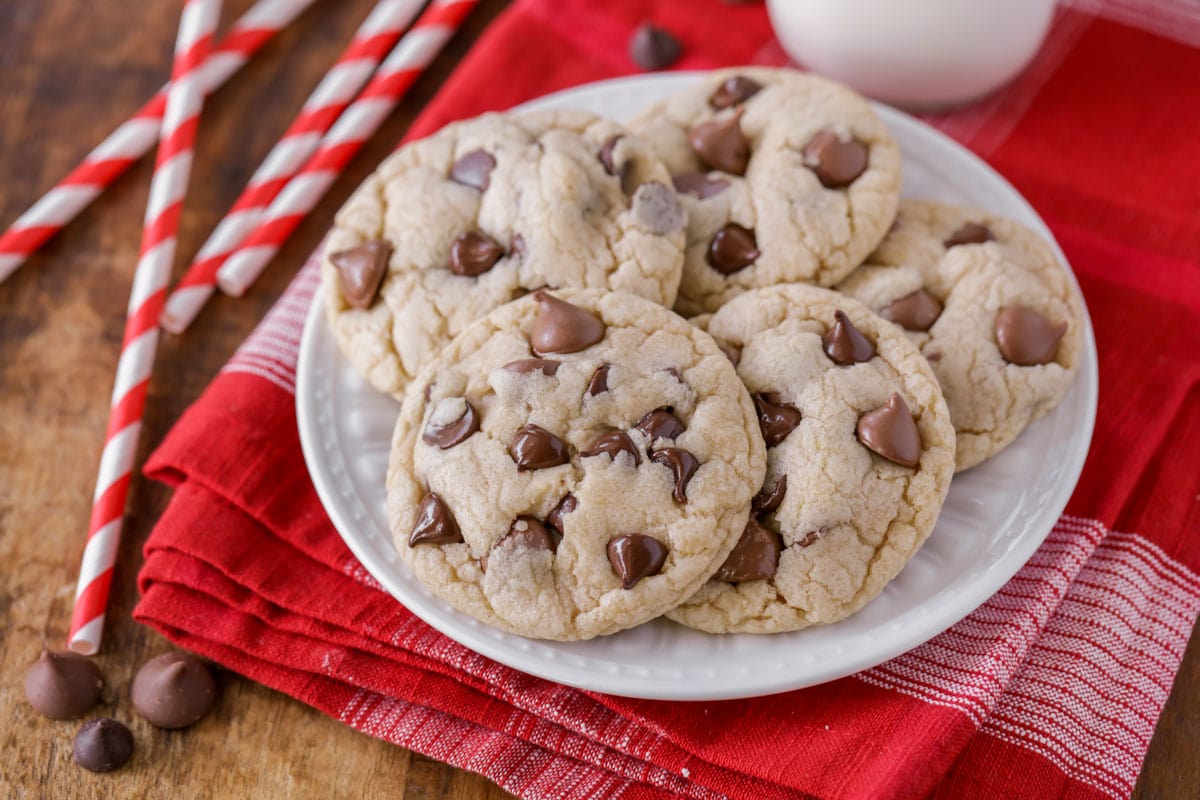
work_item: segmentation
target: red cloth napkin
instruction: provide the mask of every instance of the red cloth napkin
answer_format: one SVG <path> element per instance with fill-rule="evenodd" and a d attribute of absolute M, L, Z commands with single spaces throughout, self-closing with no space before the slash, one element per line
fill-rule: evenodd
<path fill-rule="evenodd" d="M 1080 278 L 1098 336 L 1101 382 L 1099 413 L 1090 458 L 1067 512 L 1030 563 L 999 593 L 953 629 L 888 663 L 827 685 L 766 698 L 698 704 L 633 700 L 578 691 L 519 673 L 473 653 L 431 629 L 386 595 L 346 549 L 322 510 L 302 463 L 294 411 L 294 370 L 300 327 L 317 280 L 312 263 L 155 453 L 146 472 L 177 487 L 174 498 L 146 545 L 137 618 L 181 645 L 306 702 L 360 730 L 487 776 L 523 798 L 1027 797 L 1128 797 L 1200 606 L 1200 357 L 1200 161 L 1193 148 L 1200 117 L 1193 78 L 1200 73 L 1200 25 L 1166 0 L 1097 12 L 1092 1 L 1061 9 L 1041 54 L 1015 83 L 983 103 L 929 120 L 991 160 L 1048 219 Z M 784 61 L 760 5 L 582 0 L 519 0 L 480 40 L 411 132 L 421 136 L 452 119 L 511 105 L 554 89 L 631 72 L 624 45 L 635 25 L 646 17 L 678 34 L 686 46 L 680 69 Z"/>

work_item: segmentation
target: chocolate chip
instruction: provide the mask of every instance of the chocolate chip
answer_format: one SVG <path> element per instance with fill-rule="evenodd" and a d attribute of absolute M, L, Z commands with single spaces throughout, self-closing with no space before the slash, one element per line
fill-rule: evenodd
<path fill-rule="evenodd" d="M 719 348 L 735 368 L 739 365 L 742 352 L 741 348 L 731 345 L 718 343 Z"/>
<path fill-rule="evenodd" d="M 73 755 L 78 765 L 92 772 L 102 773 L 114 771 L 125 765 L 133 755 L 134 741 L 130 729 L 120 722 L 109 718 L 101 718 L 85 723 L 76 735 L 73 745 Z"/>
<path fill-rule="evenodd" d="M 811 169 L 826 188 L 841 188 L 849 185 L 866 170 L 868 159 L 868 147 L 857 139 L 844 138 L 832 130 L 825 129 L 816 133 L 803 148 L 802 153 L 804 164 Z"/>
<path fill-rule="evenodd" d="M 823 526 L 808 532 L 795 543 L 800 548 L 805 548 L 811 545 L 824 536 L 827 532 L 826 528 Z"/>
<path fill-rule="evenodd" d="M 640 464 L 640 456 L 637 449 L 629 435 L 622 431 L 615 431 L 602 435 L 595 440 L 588 449 L 580 453 L 581 457 L 588 457 L 607 454 L 615 461 L 620 453 L 628 453 L 635 467 Z"/>
<path fill-rule="evenodd" d="M 609 390 L 608 377 L 611 366 L 609 363 L 602 363 L 594 372 L 589 382 L 586 392 L 587 396 L 596 396 Z"/>
<path fill-rule="evenodd" d="M 459 158 L 451 168 L 450 179 L 457 183 L 477 189 L 482 192 L 486 190 L 490 183 L 490 175 L 496 164 L 494 157 L 483 149 L 477 149 L 466 154 Z"/>
<path fill-rule="evenodd" d="M 741 112 L 728 117 L 699 124 L 690 129 L 688 133 L 689 142 L 697 157 L 707 166 L 734 175 L 744 175 L 750 158 L 750 145 L 740 127 Z"/>
<path fill-rule="evenodd" d="M 598 154 L 598 158 L 607 173 L 618 178 L 623 189 L 627 194 L 630 189 L 629 183 L 631 174 L 631 163 L 627 160 L 618 166 L 614 161 L 614 150 L 622 135 L 618 134 L 609 138 L 605 143 Z"/>
<path fill-rule="evenodd" d="M 443 500 L 435 493 L 429 492 L 422 499 L 418 507 L 408 545 L 413 547 L 419 544 L 443 544 L 460 543 L 464 541 L 455 518 Z"/>
<path fill-rule="evenodd" d="M 579 307 L 559 299 L 544 290 L 539 290 L 533 295 L 539 304 L 539 311 L 531 330 L 530 341 L 534 354 L 540 356 L 552 353 L 573 353 L 584 349 L 602 340 L 606 331 L 605 323 L 595 315 Z"/>
<path fill-rule="evenodd" d="M 690 194 L 702 200 L 716 195 L 727 189 L 730 185 L 729 181 L 719 178 L 711 179 L 703 172 L 691 172 L 673 176 L 672 179 L 676 192 L 680 194 Z"/>
<path fill-rule="evenodd" d="M 648 24 L 642 24 L 635 31 L 629 42 L 629 58 L 642 70 L 658 70 L 667 68 L 676 62 L 682 53 L 682 46 L 679 40 L 668 31 Z"/>
<path fill-rule="evenodd" d="M 680 503 L 687 503 L 686 490 L 687 485 L 700 465 L 698 459 L 690 452 L 681 448 L 667 447 L 653 451 L 649 455 L 651 461 L 668 467 L 672 472 L 674 479 L 673 498 Z"/>
<path fill-rule="evenodd" d="M 777 571 L 779 558 L 782 548 L 782 541 L 777 533 L 762 525 L 752 517 L 748 521 L 734 549 L 714 575 L 716 580 L 734 583 L 744 581 L 773 578 Z"/>
<path fill-rule="evenodd" d="M 907 467 L 916 468 L 919 464 L 922 447 L 919 431 L 906 403 L 898 393 L 893 393 L 885 405 L 861 416 L 856 427 L 857 438 L 865 447 L 886 459 Z"/>
<path fill-rule="evenodd" d="M 880 316 L 910 331 L 927 331 L 942 313 L 942 305 L 934 296 L 922 288 L 893 301 L 879 311 Z"/>
<path fill-rule="evenodd" d="M 770 448 L 778 445 L 798 426 L 802 418 L 800 411 L 793 406 L 783 403 L 778 392 L 760 392 L 753 395 L 753 399 L 758 415 L 760 427 L 767 447 Z"/>
<path fill-rule="evenodd" d="M 951 248 L 959 245 L 978 244 L 994 240 L 994 236 L 989 228 L 982 224 L 974 222 L 967 222 L 962 225 L 943 242 L 945 248 Z"/>
<path fill-rule="evenodd" d="M 473 231 L 460 234 L 451 245 L 450 256 L 450 268 L 453 273 L 462 276 L 476 277 L 490 270 L 503 254 L 503 248 L 494 240 L 480 232 Z"/>
<path fill-rule="evenodd" d="M 648 413 L 635 425 L 635 429 L 641 431 L 646 437 L 648 450 L 658 439 L 674 440 L 686 430 L 685 426 L 675 415 L 665 408 L 661 408 Z"/>
<path fill-rule="evenodd" d="M 103 675 L 96 664 L 85 656 L 69 651 L 53 652 L 44 650 L 37 660 L 26 672 L 24 685 L 26 698 L 30 706 L 41 715 L 58 720 L 72 719 L 83 715 L 100 702 L 104 683 Z"/>
<path fill-rule="evenodd" d="M 751 265 L 762 254 L 758 250 L 754 231 L 734 223 L 728 223 L 715 234 L 710 242 L 706 255 L 707 263 L 723 275 L 731 275 Z"/>
<path fill-rule="evenodd" d="M 710 106 L 718 110 L 744 102 L 761 90 L 763 86 L 757 82 L 744 76 L 739 75 L 728 78 L 713 92 L 708 101 Z"/>
<path fill-rule="evenodd" d="M 564 535 L 564 524 L 563 517 L 575 511 L 578 506 L 578 500 L 571 494 L 566 494 L 555 507 L 547 516 L 546 523 L 559 534 L 560 537 Z"/>
<path fill-rule="evenodd" d="M 643 578 L 660 573 L 667 556 L 667 547 L 652 537 L 638 533 L 618 535 L 609 541 L 606 549 L 611 566 L 621 581 L 622 588 L 626 590 L 630 589 Z"/>
<path fill-rule="evenodd" d="M 779 477 L 769 488 L 765 486 L 755 495 L 751 503 L 752 514 L 757 515 L 774 512 L 780 505 L 786 493 L 787 485 L 787 474 Z"/>
<path fill-rule="evenodd" d="M 352 307 L 363 309 L 369 308 L 373 303 L 386 273 L 388 263 L 392 250 L 390 242 L 381 239 L 367 242 L 354 248 L 331 254 L 330 260 L 337 270 L 341 294 Z"/>
<path fill-rule="evenodd" d="M 508 452 L 521 471 L 547 468 L 569 463 L 569 452 L 566 444 L 555 435 L 537 425 L 529 424 L 518 430 L 509 445 Z"/>
<path fill-rule="evenodd" d="M 523 547 L 540 550 L 556 551 L 557 542 L 548 530 L 545 525 L 534 517 L 522 515 L 518 517 L 510 527 L 508 533 L 492 548 L 495 550 L 501 547 Z M 489 561 L 489 553 L 480 559 L 481 569 L 486 573 Z"/>
<path fill-rule="evenodd" d="M 553 360 L 538 358 L 529 358 L 512 361 L 504 365 L 503 370 L 519 374 L 527 374 L 540 370 L 544 376 L 551 377 L 556 374 L 561 362 Z"/>
<path fill-rule="evenodd" d="M 634 218 L 655 235 L 666 235 L 683 229 L 685 224 L 685 215 L 675 190 L 660 182 L 649 181 L 639 185 L 633 196 L 631 207 Z"/>
<path fill-rule="evenodd" d="M 151 659 L 139 669 L 133 680 L 130 691 L 131 701 L 137 713 L 156 727 L 170 729 L 190 727 L 204 717 L 215 705 L 217 697 L 217 686 L 210 668 L 200 658 L 188 653 L 170 652 Z"/>
<path fill-rule="evenodd" d="M 522 235 L 518 234 L 514 234 L 510 242 L 510 253 L 512 257 L 523 259 L 526 252 L 526 243 Z"/>
<path fill-rule="evenodd" d="M 831 360 L 840 365 L 847 365 L 869 361 L 875 354 L 875 347 L 853 324 L 843 311 L 836 310 L 834 325 L 822 336 L 823 350 Z"/>
<path fill-rule="evenodd" d="M 443 398 L 435 409 L 422 435 L 422 439 L 425 443 L 445 450 L 457 445 L 479 430 L 479 417 L 471 403 L 462 398 Z M 458 405 L 458 401 L 462 401 L 463 409 L 461 415 L 443 424 L 434 424 L 433 420 L 445 415 L 447 408 L 452 414 Z"/>
<path fill-rule="evenodd" d="M 1054 360 L 1058 350 L 1058 346 L 1068 327 L 1066 322 L 1054 322 L 1032 309 L 1018 304 L 1001 309 L 995 320 L 995 332 L 999 349 L 1003 357 L 1010 363 L 1022 366 L 1044 365 Z"/>

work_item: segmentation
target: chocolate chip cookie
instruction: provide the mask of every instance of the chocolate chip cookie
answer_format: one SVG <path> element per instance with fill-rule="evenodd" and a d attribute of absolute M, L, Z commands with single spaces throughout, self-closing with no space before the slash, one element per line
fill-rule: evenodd
<path fill-rule="evenodd" d="M 884 317 L 905 328 L 931 364 L 943 390 L 958 437 L 957 470 L 966 470 L 1007 447 L 1027 425 L 1060 403 L 1079 366 L 1082 351 L 1083 307 L 1066 270 L 1042 237 L 1012 221 L 982 210 L 924 200 L 904 199 L 893 228 L 864 266 L 850 275 L 837 289 L 866 303 Z"/>
<path fill-rule="evenodd" d="M 787 282 L 806 282 L 829 286 L 844 278 L 879 243 L 896 213 L 901 175 L 899 148 L 867 102 L 848 88 L 818 77 L 786 69 L 740 68 L 719 71 L 638 116 L 629 126 L 653 144 L 669 168 L 688 214 L 687 253 L 676 309 L 687 316 L 713 310 L 743 290 Z"/>
<path fill-rule="evenodd" d="M 325 244 L 322 277 L 330 322 L 339 347 L 375 388 L 398 396 L 423 363 L 474 320 L 512 299 L 543 286 L 606 288 L 634 293 L 669 307 L 675 299 L 683 256 L 685 217 L 665 169 L 650 147 L 615 123 L 581 112 L 547 112 L 518 115 L 491 114 L 451 125 L 431 137 L 407 145 L 385 161 L 342 207 Z"/>
<path fill-rule="evenodd" d="M 734 550 L 697 594 L 667 614 L 673 620 L 708 632 L 774 633 L 834 622 L 859 610 L 882 590 L 928 537 L 938 517 L 953 475 L 955 438 L 949 414 L 930 367 L 904 333 L 852 299 L 818 287 L 795 284 L 753 290 L 733 299 L 707 320 L 706 327 L 725 350 L 752 395 L 767 453 L 767 475 L 752 504 L 752 514 Z"/>
<path fill-rule="evenodd" d="M 498 309 L 466 329 L 422 369 L 407 390 L 395 432 L 388 474 L 388 516 L 398 551 L 420 581 L 459 610 L 489 624 L 524 636 L 562 640 L 584 639 L 630 627 L 658 616 L 692 594 L 728 556 L 746 525 L 752 497 L 762 483 L 766 457 L 753 403 L 730 363 L 711 337 L 665 308 L 633 295 L 592 290 L 539 291 Z"/>

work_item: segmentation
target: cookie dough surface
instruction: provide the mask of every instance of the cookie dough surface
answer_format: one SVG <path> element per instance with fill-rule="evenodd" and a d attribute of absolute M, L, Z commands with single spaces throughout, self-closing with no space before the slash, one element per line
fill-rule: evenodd
<path fill-rule="evenodd" d="M 829 286 L 844 278 L 879 243 L 896 213 L 901 175 L 899 148 L 867 102 L 843 85 L 789 69 L 747 68 L 719 71 L 638 116 L 629 126 L 653 144 L 675 178 L 689 219 L 684 273 L 676 309 L 689 316 L 712 310 L 744 290 L 786 282 L 806 282 Z M 736 117 L 750 154 L 743 175 L 734 174 L 703 161 L 689 140 L 689 132 L 706 123 L 729 123 Z M 825 186 L 806 149 L 822 131 L 865 146 L 864 170 L 846 186 Z M 715 235 L 731 222 L 751 232 L 758 254 L 751 264 L 726 275 L 714 267 L 708 254 Z M 762 87 L 740 102 L 729 104 L 720 94 L 723 84 L 740 79 Z M 703 188 L 687 189 L 698 181 L 697 173 L 704 176 Z"/>
<path fill-rule="evenodd" d="M 773 577 L 738 581 L 712 579 L 694 596 L 667 614 L 672 620 L 710 632 L 774 633 L 834 622 L 857 611 L 878 594 L 925 541 L 936 522 L 953 474 L 955 440 L 947 409 L 928 365 L 903 332 L 855 301 L 827 290 L 801 285 L 786 285 L 751 291 L 734 299 L 705 321 L 708 331 L 738 359 L 737 372 L 752 394 L 769 397 L 775 404 L 798 412 L 795 428 L 764 427 L 779 442 L 769 448 L 765 482 L 756 503 L 756 523 L 774 534 L 780 547 Z M 896 393 L 904 401 L 920 439 L 912 451 L 916 467 L 904 466 L 866 447 L 857 432 L 864 417 L 888 406 Z M 827 354 L 822 338 L 833 326 L 840 310 L 872 348 L 868 359 L 839 365 Z M 761 511 L 767 497 L 776 493 L 774 510 Z"/>
<path fill-rule="evenodd" d="M 979 209 L 915 199 L 904 199 L 892 230 L 864 265 L 839 285 L 837 289 L 907 326 L 909 336 L 929 360 L 943 390 L 958 435 L 957 470 L 973 467 L 1010 445 L 1026 426 L 1060 403 L 1078 370 L 1083 344 L 1083 306 L 1065 269 L 1043 238 L 1015 222 Z M 999 346 L 997 321 L 1004 308 L 1025 307 L 1042 316 L 1051 326 L 1066 326 L 1051 359 L 1045 364 L 1010 363 Z M 891 314 L 895 302 L 922 290 L 935 300 L 926 318 L 914 321 L 912 313 Z"/>
<path fill-rule="evenodd" d="M 322 272 L 329 321 L 341 350 L 375 388 L 399 397 L 408 381 L 430 357 L 474 320 L 526 292 L 545 286 L 605 288 L 633 293 L 669 307 L 675 300 L 683 256 L 685 217 L 670 187 L 670 176 L 649 147 L 617 124 L 582 112 L 542 112 L 519 115 L 491 114 L 450 125 L 428 138 L 407 145 L 382 163 L 339 212 L 325 245 Z M 352 306 L 331 257 L 381 239 L 391 245 L 382 284 L 365 309 Z M 464 250 L 469 272 L 482 268 L 481 274 L 457 274 L 451 268 L 457 238 L 472 233 L 485 237 Z"/>
<path fill-rule="evenodd" d="M 459 610 L 489 624 L 524 636 L 563 640 L 582 639 L 616 631 L 652 619 L 691 595 L 728 555 L 746 523 L 750 500 L 762 481 L 766 458 L 751 400 L 725 355 L 709 336 L 666 309 L 629 294 L 566 290 L 547 293 L 577 306 L 603 323 L 601 340 L 570 353 L 545 352 L 546 335 L 538 321 L 546 312 L 541 292 L 506 305 L 469 327 L 422 370 L 407 391 L 395 431 L 388 475 L 388 516 L 400 556 L 427 587 Z M 653 538 L 666 551 L 662 566 L 625 587 L 608 552 L 614 539 L 634 533 Z M 436 493 L 454 519 L 461 541 L 410 543 L 427 494 Z M 427 441 L 426 433 L 453 427 L 455 434 L 436 433 L 434 441 L 457 439 L 473 426 L 461 424 L 467 403 L 477 416 L 477 429 L 447 448 Z M 561 450 L 523 437 L 533 424 L 562 444 Z M 687 461 L 681 450 L 695 458 L 695 470 L 681 482 L 675 467 Z M 510 535 L 516 528 L 528 529 L 529 518 L 545 529 L 546 536 Z M 588 455 L 604 437 L 625 445 Z M 550 465 L 521 469 L 517 458 Z M 642 422 L 657 410 L 657 425 Z"/>

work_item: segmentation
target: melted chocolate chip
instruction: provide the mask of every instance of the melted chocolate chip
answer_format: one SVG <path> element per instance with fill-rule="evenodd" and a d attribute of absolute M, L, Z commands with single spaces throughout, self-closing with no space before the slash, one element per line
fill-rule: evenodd
<path fill-rule="evenodd" d="M 668 31 L 643 23 L 635 31 L 629 42 L 629 58 L 642 70 L 659 70 L 667 68 L 676 62 L 682 53 L 682 46 L 679 40 Z"/>
<path fill-rule="evenodd" d="M 85 656 L 69 651 L 55 652 L 43 651 L 37 660 L 26 672 L 24 686 L 26 699 L 31 707 L 40 714 L 52 719 L 65 720 L 80 717 L 99 703 L 104 685 L 104 678 L 97 665 Z"/>
<path fill-rule="evenodd" d="M 770 448 L 778 445 L 798 426 L 802 418 L 800 411 L 793 406 L 783 403 L 778 392 L 760 392 L 753 395 L 753 399 L 758 415 L 760 427 L 767 447 Z"/>
<path fill-rule="evenodd" d="M 531 516 L 518 516 L 511 526 L 507 534 L 494 546 L 493 551 L 502 547 L 522 547 L 553 552 L 557 550 L 557 541 L 542 522 Z M 486 573 L 488 566 L 490 553 L 480 559 L 481 569 Z"/>
<path fill-rule="evenodd" d="M 752 514 L 756 515 L 767 514 L 776 511 L 784 498 L 787 487 L 787 474 L 779 477 L 770 487 L 764 486 L 755 496 L 752 501 Z"/>
<path fill-rule="evenodd" d="M 652 537 L 637 532 L 614 537 L 608 542 L 607 552 L 610 563 L 614 571 L 621 580 L 622 589 L 629 590 L 643 578 L 660 573 L 666 559 L 667 547 Z"/>
<path fill-rule="evenodd" d="M 805 165 L 811 169 L 825 188 L 842 188 L 849 185 L 866 170 L 868 162 L 868 150 L 866 145 L 856 139 L 850 138 L 843 138 L 833 131 L 825 129 L 816 133 L 803 148 L 802 155 Z"/>
<path fill-rule="evenodd" d="M 354 248 L 331 254 L 330 260 L 337 270 L 341 294 L 352 307 L 363 309 L 369 308 L 373 304 L 386 272 L 392 249 L 390 242 L 381 239 L 367 242 Z"/>
<path fill-rule="evenodd" d="M 631 169 L 631 163 L 626 161 L 618 165 L 614 162 L 614 151 L 618 142 L 622 139 L 622 135 L 617 134 L 607 140 L 599 152 L 598 158 L 607 173 L 618 178 L 623 190 L 628 194 Z"/>
<path fill-rule="evenodd" d="M 533 293 L 539 304 L 539 311 L 531 330 L 530 341 L 534 354 L 540 356 L 552 353 L 563 354 L 577 352 L 597 343 L 604 338 L 606 327 L 603 321 L 593 314 L 577 306 L 559 299 L 544 290 Z"/>
<path fill-rule="evenodd" d="M 823 350 L 831 360 L 840 365 L 847 365 L 869 361 L 875 354 L 875 347 L 853 324 L 843 311 L 836 310 L 834 325 L 822 336 Z"/>
<path fill-rule="evenodd" d="M 735 368 L 739 365 L 742 353 L 741 348 L 731 345 L 718 343 L 719 348 Z"/>
<path fill-rule="evenodd" d="M 609 363 L 603 363 L 594 372 L 589 382 L 586 392 L 587 396 L 595 396 L 608 391 L 608 377 L 611 366 Z"/>
<path fill-rule="evenodd" d="M 421 439 L 427 444 L 439 447 L 444 450 L 452 447 L 467 439 L 479 429 L 479 417 L 476 411 L 469 401 L 463 400 L 465 407 L 463 413 L 458 418 L 443 425 L 435 425 L 431 420 L 426 426 Z M 453 403 L 456 398 L 447 398 L 440 401 L 439 406 L 443 403 Z"/>
<path fill-rule="evenodd" d="M 559 534 L 560 537 L 564 535 L 564 524 L 563 517 L 570 514 L 575 511 L 578 506 L 578 500 L 571 494 L 566 494 L 555 507 L 547 516 L 546 523 Z"/>
<path fill-rule="evenodd" d="M 718 110 L 744 102 L 761 90 L 763 86 L 757 82 L 744 76 L 737 75 L 726 79 L 710 96 L 708 101 L 710 106 Z"/>
<path fill-rule="evenodd" d="M 123 723 L 109 718 L 100 718 L 89 722 L 82 726 L 74 739 L 73 750 L 74 759 L 79 766 L 93 772 L 102 773 L 117 770 L 128 762 L 133 754 L 134 742 L 131 732 Z"/>
<path fill-rule="evenodd" d="M 686 487 L 700 465 L 698 459 L 690 452 L 681 448 L 667 447 L 653 451 L 649 455 L 651 461 L 668 467 L 672 472 L 674 479 L 673 497 L 678 502 L 687 503 Z"/>
<path fill-rule="evenodd" d="M 451 511 L 436 493 L 429 492 L 422 499 L 418 507 L 409 541 L 410 548 L 419 544 L 443 544 L 460 543 L 464 541 L 457 523 Z"/>
<path fill-rule="evenodd" d="M 680 194 L 690 194 L 702 200 L 716 195 L 727 189 L 730 185 L 729 181 L 719 178 L 710 178 L 703 172 L 691 172 L 673 176 L 672 180 L 676 191 Z"/>
<path fill-rule="evenodd" d="M 1059 344 L 1068 327 L 1066 322 L 1053 322 L 1033 309 L 1019 305 L 1004 307 L 996 317 L 995 332 L 999 349 L 1006 361 L 1015 365 L 1028 366 L 1049 364 L 1056 357 Z"/>
<path fill-rule="evenodd" d="M 674 440 L 686 430 L 684 424 L 667 409 L 663 408 L 649 412 L 635 425 L 635 429 L 641 431 L 646 437 L 648 450 L 659 439 L 665 439 Z"/>
<path fill-rule="evenodd" d="M 486 190 L 490 184 L 490 175 L 496 165 L 494 157 L 489 153 L 481 149 L 477 149 L 462 156 L 452 166 L 450 174 L 450 180 L 463 185 L 477 189 L 482 192 Z"/>
<path fill-rule="evenodd" d="M 919 431 L 906 403 L 898 393 L 893 393 L 885 405 L 862 415 L 858 421 L 856 431 L 858 440 L 867 448 L 884 458 L 906 467 L 915 468 L 919 465 L 922 445 Z"/>
<path fill-rule="evenodd" d="M 509 445 L 508 452 L 521 471 L 542 469 L 569 463 L 569 452 L 566 444 L 558 437 L 538 425 L 529 424 L 518 430 Z"/>
<path fill-rule="evenodd" d="M 597 438 L 588 449 L 580 453 L 581 457 L 588 457 L 607 454 L 615 461 L 618 455 L 623 452 L 629 455 L 634 466 L 640 465 L 640 456 L 637 449 L 629 435 L 622 431 L 613 431 Z"/>
<path fill-rule="evenodd" d="M 982 224 L 974 222 L 965 222 L 942 243 L 948 249 L 959 245 L 978 244 L 994 240 L 994 236 L 989 228 Z"/>
<path fill-rule="evenodd" d="M 734 223 L 728 223 L 715 234 L 710 242 L 706 255 L 707 263 L 723 275 L 731 275 L 751 265 L 761 254 L 758 249 L 754 231 Z"/>
<path fill-rule="evenodd" d="M 740 112 L 736 115 L 699 124 L 689 130 L 688 136 L 690 145 L 698 158 L 708 167 L 738 176 L 744 175 L 750 158 L 750 145 L 740 127 Z"/>
<path fill-rule="evenodd" d="M 540 370 L 545 377 L 554 377 L 561 363 L 560 361 L 538 358 L 528 358 L 513 361 L 505 364 L 503 368 L 507 371 L 519 374 L 527 374 Z"/>
<path fill-rule="evenodd" d="M 744 581 L 773 578 L 777 571 L 779 558 L 782 548 L 782 542 L 780 536 L 751 517 L 734 549 L 714 575 L 716 580 L 734 583 Z"/>
<path fill-rule="evenodd" d="M 450 256 L 450 268 L 453 273 L 461 276 L 476 277 L 490 270 L 503 255 L 503 248 L 494 240 L 480 232 L 473 231 L 460 234 L 451 245 Z"/>
<path fill-rule="evenodd" d="M 824 536 L 827 532 L 826 528 L 823 526 L 808 532 L 795 543 L 800 548 L 805 548 L 811 545 Z"/>
<path fill-rule="evenodd" d="M 631 203 L 631 210 L 636 220 L 655 235 L 664 235 L 683 230 L 686 222 L 686 217 L 675 190 L 660 182 L 649 181 L 638 186 Z"/>
<path fill-rule="evenodd" d="M 918 290 L 893 301 L 888 305 L 879 310 L 880 316 L 910 331 L 927 331 L 942 313 L 942 304 L 923 288 Z"/>
<path fill-rule="evenodd" d="M 215 705 L 217 697 L 217 686 L 211 670 L 200 658 L 188 653 L 170 652 L 151 659 L 138 670 L 131 685 L 130 696 L 135 712 L 158 728 L 175 729 L 189 727 L 204 717 Z"/>

